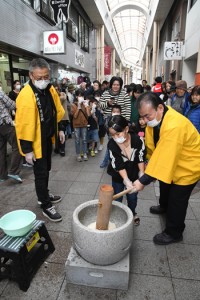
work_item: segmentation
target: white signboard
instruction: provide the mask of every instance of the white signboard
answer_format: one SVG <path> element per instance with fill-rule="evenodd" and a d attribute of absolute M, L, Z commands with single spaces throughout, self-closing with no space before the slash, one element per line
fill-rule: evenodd
<path fill-rule="evenodd" d="M 85 58 L 84 54 L 79 51 L 75 49 L 75 64 L 83 68 L 84 68 Z"/>
<path fill-rule="evenodd" d="M 165 42 L 164 47 L 164 60 L 182 60 L 183 56 L 183 42 L 177 41 L 173 41 L 175 42 Z"/>
<path fill-rule="evenodd" d="M 61 29 L 60 31 L 47 31 L 43 32 L 43 50 L 44 54 L 60 54 L 65 53 L 64 35 L 64 33 Z"/>

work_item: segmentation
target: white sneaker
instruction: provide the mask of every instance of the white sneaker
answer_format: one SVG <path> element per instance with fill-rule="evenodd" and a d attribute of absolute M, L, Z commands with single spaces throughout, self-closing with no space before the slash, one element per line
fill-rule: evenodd
<path fill-rule="evenodd" d="M 88 157 L 87 154 L 83 154 L 85 155 L 83 157 L 84 161 L 88 161 Z"/>
<path fill-rule="evenodd" d="M 94 151 L 96 155 L 98 152 L 98 150 L 96 148 L 95 151 Z"/>
<path fill-rule="evenodd" d="M 100 144 L 98 150 L 101 151 L 103 150 L 103 144 Z"/>
<path fill-rule="evenodd" d="M 79 154 L 77 157 L 77 161 L 80 162 L 82 162 L 82 158 Z"/>

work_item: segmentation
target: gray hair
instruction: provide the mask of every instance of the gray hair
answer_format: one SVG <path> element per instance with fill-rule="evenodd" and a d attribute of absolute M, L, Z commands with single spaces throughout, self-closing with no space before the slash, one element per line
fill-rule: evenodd
<path fill-rule="evenodd" d="M 41 68 L 39 69 L 46 68 L 49 70 L 50 70 L 50 67 L 46 60 L 42 58 L 36 58 L 32 60 L 29 65 L 29 72 L 31 72 L 36 68 Z"/>

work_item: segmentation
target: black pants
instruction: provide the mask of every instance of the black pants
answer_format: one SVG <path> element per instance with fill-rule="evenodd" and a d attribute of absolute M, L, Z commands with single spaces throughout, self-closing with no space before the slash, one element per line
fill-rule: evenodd
<path fill-rule="evenodd" d="M 166 225 L 165 232 L 175 238 L 179 238 L 182 234 L 184 230 L 185 226 L 185 223 L 184 223 L 187 211 L 188 204 L 191 193 L 196 184 L 196 183 L 189 185 L 185 185 L 167 184 L 161 181 L 159 181 L 160 185 L 160 196 L 159 203 L 161 207 L 165 208 L 167 212 L 166 215 Z"/>
<path fill-rule="evenodd" d="M 8 173 L 10 174 L 15 175 L 19 175 L 21 168 L 21 156 L 19 152 L 16 136 L 15 127 L 8 124 L 3 124 L 5 125 L 0 125 L 0 179 L 6 179 Z M 9 169 L 9 173 L 7 167 L 7 156 L 6 158 L 7 152 L 7 142 L 11 145 L 12 149 L 11 156 L 10 171 Z"/>
<path fill-rule="evenodd" d="M 38 199 L 42 204 L 41 203 L 41 208 L 48 208 L 52 206 L 50 201 L 49 194 L 48 186 L 49 178 L 49 172 L 51 169 L 51 162 L 52 146 L 52 142 L 50 138 L 44 141 L 43 139 L 43 151 L 42 158 L 40 159 L 36 159 L 36 161 L 33 168 L 34 170 L 35 180 L 35 184 L 36 192 Z"/>

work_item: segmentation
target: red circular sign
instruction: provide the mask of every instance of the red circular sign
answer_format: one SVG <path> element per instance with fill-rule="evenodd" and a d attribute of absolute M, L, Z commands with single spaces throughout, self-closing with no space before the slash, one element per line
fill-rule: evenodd
<path fill-rule="evenodd" d="M 52 45 L 56 45 L 57 44 L 59 39 L 57 34 L 53 33 L 51 33 L 48 38 L 49 43 Z"/>

